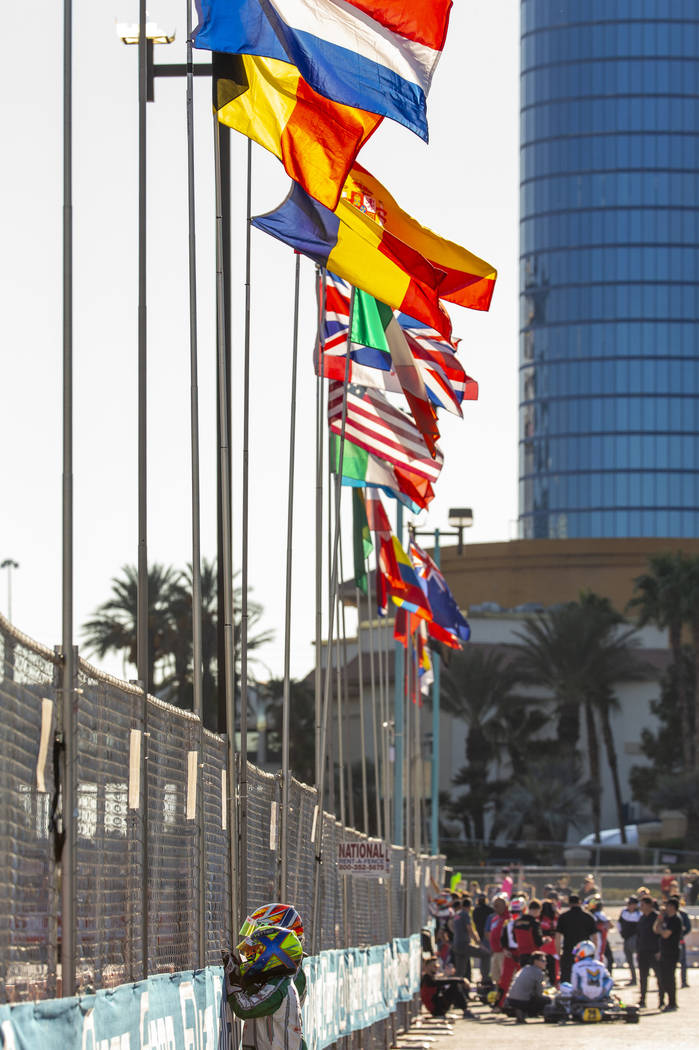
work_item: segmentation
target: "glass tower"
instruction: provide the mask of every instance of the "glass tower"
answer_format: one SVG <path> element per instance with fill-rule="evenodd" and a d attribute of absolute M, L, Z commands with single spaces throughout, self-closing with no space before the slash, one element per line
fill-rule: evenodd
<path fill-rule="evenodd" d="M 699 0 L 523 0 L 521 31 L 520 406 L 520 535 L 524 538 L 605 537 L 690 537 L 699 535 Z"/>

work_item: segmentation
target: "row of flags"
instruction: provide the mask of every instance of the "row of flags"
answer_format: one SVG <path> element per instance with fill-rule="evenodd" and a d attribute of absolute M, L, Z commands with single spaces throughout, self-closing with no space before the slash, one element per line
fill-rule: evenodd
<path fill-rule="evenodd" d="M 407 553 L 391 529 L 381 496 L 397 500 L 415 512 L 428 507 L 443 465 L 438 411 L 462 415 L 462 402 L 478 398 L 478 386 L 460 363 L 446 302 L 477 310 L 489 310 L 497 274 L 495 267 L 463 247 L 435 233 L 403 210 L 387 189 L 356 158 L 385 117 L 397 121 L 427 141 L 426 99 L 446 38 L 452 0 L 197 0 L 199 23 L 194 35 L 195 46 L 213 51 L 214 107 L 219 121 L 252 139 L 279 158 L 292 181 L 286 198 L 276 209 L 251 219 L 254 226 L 315 261 L 320 270 L 319 289 L 323 321 L 314 360 L 316 374 L 328 380 L 328 421 L 331 434 L 331 466 L 353 490 L 355 577 L 360 589 L 367 589 L 366 558 L 376 544 L 377 609 L 385 615 L 389 598 L 397 608 L 395 635 L 407 645 L 413 637 L 422 687 L 430 680 L 428 643 L 457 648 L 470 637 L 468 626 L 434 561 L 413 541 Z M 344 445 L 338 440 L 345 414 Z"/>

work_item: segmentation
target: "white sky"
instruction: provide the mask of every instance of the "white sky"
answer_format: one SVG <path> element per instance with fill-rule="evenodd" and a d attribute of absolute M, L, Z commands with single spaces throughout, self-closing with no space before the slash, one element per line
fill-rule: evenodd
<path fill-rule="evenodd" d="M 462 363 L 480 384 L 480 401 L 464 404 L 464 421 L 441 414 L 444 466 L 434 502 L 420 527 L 446 527 L 449 506 L 473 506 L 475 519 L 468 542 L 501 541 L 515 537 L 517 446 L 518 65 L 519 5 L 516 0 L 479 4 L 455 0 L 447 43 L 428 102 L 430 145 L 386 120 L 359 157 L 407 211 L 437 232 L 468 247 L 498 267 L 499 277 L 489 314 L 451 307 Z M 75 617 L 77 642 L 81 625 L 110 592 L 110 579 L 137 556 L 137 49 L 120 44 L 113 22 L 138 20 L 136 0 L 113 0 L 113 5 L 74 0 L 74 357 Z M 9 556 L 21 564 L 13 578 L 12 615 L 18 628 L 49 646 L 61 642 L 62 313 L 61 308 L 62 104 L 62 3 L 33 0 L 31 44 L 5 48 L 0 103 L 5 148 L 0 180 L 2 195 L 0 409 L 0 562 Z M 183 567 L 191 557 L 185 85 L 183 80 L 156 80 L 156 101 L 148 107 L 149 560 Z M 282 671 L 293 258 L 291 250 L 253 230 L 250 577 L 254 598 L 266 608 L 263 623 L 277 634 L 261 657 L 275 675 Z M 203 554 L 213 558 L 216 545 L 213 206 L 212 142 L 209 80 L 201 77 L 196 84 L 197 213 Z M 302 261 L 302 281 L 294 563 L 292 675 L 303 675 L 312 667 L 314 540 L 314 378 L 311 358 L 315 323 L 312 263 Z M 234 562 L 240 566 L 241 401 L 244 247 L 244 165 L 246 139 L 233 135 L 234 176 Z M 274 208 L 285 196 L 289 181 L 277 159 L 253 147 L 253 213 Z M 152 0 L 148 14 L 162 26 L 178 29 L 175 45 L 156 48 L 156 62 L 185 60 L 185 0 Z M 3 10 L 6 40 L 26 40 L 26 10 L 16 3 Z M 7 612 L 6 572 L 0 578 L 0 610 Z M 117 657 L 105 669 L 124 672 Z"/>

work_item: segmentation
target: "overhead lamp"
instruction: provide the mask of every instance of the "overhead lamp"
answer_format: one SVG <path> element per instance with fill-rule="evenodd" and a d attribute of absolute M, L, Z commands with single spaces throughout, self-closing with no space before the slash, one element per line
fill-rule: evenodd
<path fill-rule="evenodd" d="M 473 526 L 473 512 L 471 508 L 450 508 L 448 520 L 450 525 L 458 531 L 458 553 L 460 556 L 463 552 L 463 529 Z"/>

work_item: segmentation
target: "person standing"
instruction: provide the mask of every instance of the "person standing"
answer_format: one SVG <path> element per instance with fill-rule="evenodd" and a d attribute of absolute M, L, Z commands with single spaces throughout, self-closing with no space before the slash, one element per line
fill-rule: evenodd
<path fill-rule="evenodd" d="M 686 903 L 683 898 L 680 898 L 679 909 L 679 915 L 682 922 L 682 927 L 683 931 L 680 943 L 680 958 L 681 988 L 689 988 L 687 976 L 687 957 L 686 938 L 691 933 L 692 927 L 691 920 L 688 914 L 684 909 Z"/>
<path fill-rule="evenodd" d="M 669 897 L 654 923 L 653 930 L 660 938 L 659 974 L 661 999 L 666 995 L 668 1002 L 662 1007 L 665 1012 L 677 1010 L 675 969 L 679 960 L 680 950 L 680 942 L 682 935 L 682 921 L 679 915 L 679 899 L 675 897 Z"/>
<path fill-rule="evenodd" d="M 573 949 L 580 942 L 589 940 L 598 945 L 598 936 L 596 923 L 592 915 L 582 910 L 580 903 L 580 897 L 576 894 L 571 894 L 568 899 L 569 908 L 559 916 L 555 935 L 557 951 L 560 957 L 561 981 L 570 981 L 573 962 Z"/>
<path fill-rule="evenodd" d="M 649 896 L 643 896 L 640 901 L 640 907 L 641 915 L 637 924 L 637 955 L 640 992 L 639 1007 L 646 1008 L 646 1001 L 648 977 L 651 969 L 655 972 L 658 983 L 660 999 L 659 1005 L 662 1005 L 662 993 L 658 971 L 659 936 L 653 929 L 658 916 L 653 899 Z"/>
<path fill-rule="evenodd" d="M 510 917 L 508 901 L 503 895 L 497 895 L 493 901 L 494 914 L 486 921 L 486 928 L 491 952 L 490 959 L 490 978 L 493 983 L 498 984 L 502 974 L 504 958 L 504 948 L 501 939 L 504 928 Z"/>
<path fill-rule="evenodd" d="M 634 954 L 637 950 L 637 935 L 638 929 L 637 925 L 641 916 L 638 897 L 633 894 L 627 898 L 626 907 L 619 913 L 618 928 L 623 941 L 625 959 L 630 971 L 629 986 L 636 985 L 636 971 L 634 963 Z"/>

